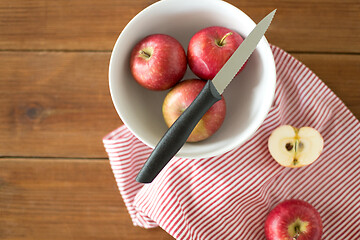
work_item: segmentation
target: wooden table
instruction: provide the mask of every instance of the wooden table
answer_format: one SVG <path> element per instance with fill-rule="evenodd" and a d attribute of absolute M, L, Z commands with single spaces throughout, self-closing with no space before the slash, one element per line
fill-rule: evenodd
<path fill-rule="evenodd" d="M 147 230 L 133 226 L 118 190 L 102 143 L 102 137 L 122 124 L 113 107 L 108 88 L 108 64 L 112 48 L 120 32 L 137 13 L 156 1 L 152 0 L 60 0 L 56 1 L 38 0 L 0 0 L 0 239 L 88 239 L 174 239 L 161 229 Z M 284 49 L 307 65 L 339 96 L 359 120 L 360 112 L 360 0 L 265 0 L 229 0 L 228 2 L 243 10 L 257 22 L 270 11 L 277 7 L 276 17 L 267 34 L 269 42 Z"/>

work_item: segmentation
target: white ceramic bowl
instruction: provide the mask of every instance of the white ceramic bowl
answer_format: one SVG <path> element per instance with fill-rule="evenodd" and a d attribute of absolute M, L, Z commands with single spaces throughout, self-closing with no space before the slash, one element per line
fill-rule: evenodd
<path fill-rule="evenodd" d="M 147 145 L 154 148 L 167 129 L 162 114 L 162 105 L 164 98 L 168 91 L 151 91 L 140 86 L 132 77 L 129 66 L 130 53 L 135 44 L 147 35 L 158 33 L 167 34 L 177 39 L 183 46 L 185 51 L 192 36 L 201 29 L 210 26 L 223 26 L 236 31 L 245 38 L 252 31 L 256 24 L 242 11 L 226 2 L 218 0 L 162 0 L 148 7 L 135 16 L 122 31 L 114 47 L 111 57 L 109 71 L 110 90 L 113 102 L 120 117 L 124 123 L 134 135 Z M 276 79 L 276 73 L 274 59 L 269 45 L 265 37 L 259 43 L 256 49 L 249 59 L 246 67 L 228 86 L 223 95 L 227 104 L 227 114 L 224 122 L 220 129 L 211 137 L 201 142 L 195 143 L 186 143 L 175 156 L 181 157 L 198 158 L 209 157 L 222 154 L 242 144 L 251 137 L 262 123 L 267 115 L 273 101 Z M 184 79 L 196 77 L 188 67 Z"/>

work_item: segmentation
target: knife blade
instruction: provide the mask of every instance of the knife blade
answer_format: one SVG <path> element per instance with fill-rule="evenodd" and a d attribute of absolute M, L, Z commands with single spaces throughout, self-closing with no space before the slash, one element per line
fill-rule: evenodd
<path fill-rule="evenodd" d="M 275 9 L 260 21 L 248 36 L 244 40 L 212 80 L 208 80 L 204 87 L 199 94 L 186 110 L 185 110 L 166 132 L 160 140 L 137 175 L 136 181 L 142 183 L 151 183 L 153 180 L 173 157 L 181 148 L 185 143 L 187 139 L 196 125 L 211 106 L 221 99 L 221 95 L 227 86 L 235 76 L 239 70 L 244 64 L 256 47 L 268 28 L 277 10 Z"/>

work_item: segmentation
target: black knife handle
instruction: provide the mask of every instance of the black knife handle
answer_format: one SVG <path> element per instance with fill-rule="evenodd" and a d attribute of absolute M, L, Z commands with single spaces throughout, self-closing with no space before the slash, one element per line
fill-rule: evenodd
<path fill-rule="evenodd" d="M 185 143 L 192 131 L 203 116 L 213 104 L 222 99 L 221 95 L 217 91 L 211 80 L 208 80 L 206 84 L 196 98 L 190 105 L 179 117 L 167 131 L 158 143 L 140 171 L 136 177 L 136 181 L 142 183 L 151 183 L 153 180 L 180 149 Z"/>

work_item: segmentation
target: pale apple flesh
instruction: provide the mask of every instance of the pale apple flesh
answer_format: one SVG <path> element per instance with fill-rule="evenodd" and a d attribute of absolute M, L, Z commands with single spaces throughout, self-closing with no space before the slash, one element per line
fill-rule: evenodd
<path fill-rule="evenodd" d="M 265 222 L 265 234 L 267 240 L 321 240 L 322 232 L 322 221 L 320 215 L 316 209 L 309 203 L 305 201 L 296 199 L 289 199 L 291 200 L 286 200 L 278 204 L 268 215 Z"/>
<path fill-rule="evenodd" d="M 205 85 L 206 81 L 198 79 L 189 79 L 181 82 L 177 84 L 174 88 L 169 91 L 164 100 L 162 110 L 164 119 L 167 126 L 170 127 L 194 100 L 199 93 Z M 226 112 L 226 105 L 225 100 L 222 96 L 222 99 L 214 104 L 204 115 L 195 127 L 190 135 L 187 140 L 187 142 L 198 142 L 206 139 L 213 135 L 221 126 L 225 118 Z"/>
<path fill-rule="evenodd" d="M 310 164 L 314 162 L 320 155 L 323 149 L 324 142 L 322 137 L 320 133 L 315 129 L 310 127 L 303 127 L 298 129 L 289 125 L 284 125 L 275 129 L 271 134 L 268 141 L 268 146 L 270 153 L 275 160 L 282 166 L 295 168 L 305 166 Z"/>

